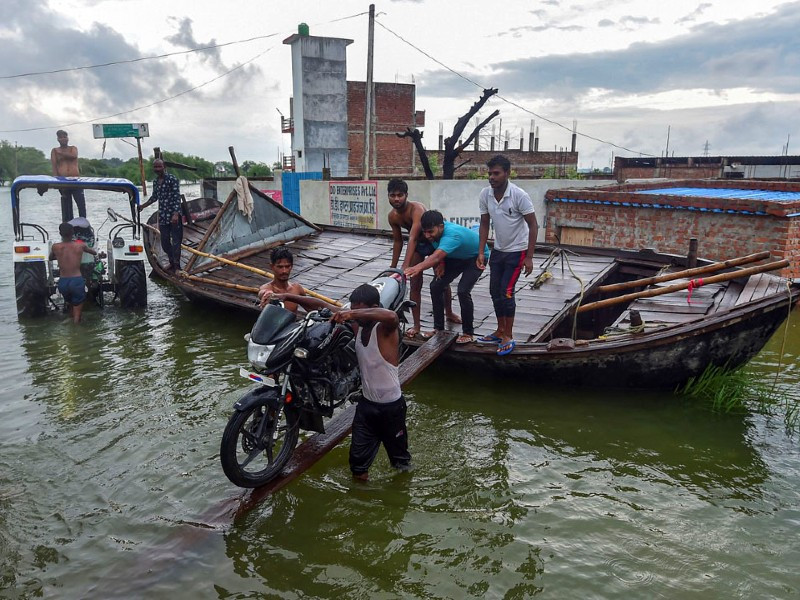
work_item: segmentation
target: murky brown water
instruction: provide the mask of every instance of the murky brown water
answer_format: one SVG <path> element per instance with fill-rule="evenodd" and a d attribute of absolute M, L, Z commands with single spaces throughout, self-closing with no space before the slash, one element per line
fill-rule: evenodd
<path fill-rule="evenodd" d="M 250 317 L 196 308 L 168 286 L 150 281 L 149 307 L 134 313 L 114 307 L 85 312 L 85 323 L 77 328 L 58 315 L 20 325 L 16 318 L 10 260 L 11 222 L 7 187 L 0 192 L 0 326 L 5 352 L 0 375 L 0 597 L 101 598 L 411 597 L 568 598 L 782 598 L 799 596 L 800 454 L 797 438 L 786 437 L 781 417 L 758 414 L 718 414 L 665 393 L 575 391 L 485 378 L 479 373 L 433 367 L 411 385 L 410 428 L 416 471 L 395 475 L 381 455 L 368 485 L 350 481 L 346 441 L 302 477 L 236 523 L 218 517 L 241 493 L 223 477 L 217 455 L 220 436 L 233 402 L 248 386 L 236 374 L 245 357 L 242 335 L 251 327 Z M 780 389 L 797 399 L 800 380 L 800 313 L 793 313 L 784 353 Z M 766 379 L 774 373 L 783 341 L 782 330 L 751 366 Z"/>

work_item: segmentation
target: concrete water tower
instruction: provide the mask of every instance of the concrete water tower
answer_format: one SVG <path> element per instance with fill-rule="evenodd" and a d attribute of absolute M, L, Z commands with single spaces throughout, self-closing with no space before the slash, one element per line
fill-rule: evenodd
<path fill-rule="evenodd" d="M 329 166 L 334 177 L 346 177 L 348 173 L 348 129 L 346 63 L 346 48 L 354 40 L 310 36 L 307 24 L 301 23 L 297 33 L 285 39 L 283 43 L 291 46 L 293 83 L 292 114 L 293 125 L 292 138 L 292 151 L 296 172 L 321 172 L 324 166 Z"/>

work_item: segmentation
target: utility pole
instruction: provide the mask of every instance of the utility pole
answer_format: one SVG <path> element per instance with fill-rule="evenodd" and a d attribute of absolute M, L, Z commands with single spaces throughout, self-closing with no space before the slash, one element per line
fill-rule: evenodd
<path fill-rule="evenodd" d="M 369 179 L 370 145 L 373 92 L 373 65 L 375 5 L 370 3 L 369 10 L 368 43 L 367 66 L 365 98 L 365 116 L 364 139 L 363 178 L 365 180 Z"/>

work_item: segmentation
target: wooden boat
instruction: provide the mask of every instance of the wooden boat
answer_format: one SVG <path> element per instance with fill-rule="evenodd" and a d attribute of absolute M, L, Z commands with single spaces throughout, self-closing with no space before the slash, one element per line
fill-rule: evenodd
<path fill-rule="evenodd" d="M 709 364 L 739 366 L 753 357 L 783 323 L 800 296 L 800 286 L 765 271 L 780 268 L 785 262 L 747 268 L 699 260 L 698 267 L 712 266 L 713 272 L 701 279 L 690 272 L 680 279 L 652 284 L 630 282 L 687 269 L 687 257 L 659 253 L 563 246 L 537 248 L 533 274 L 518 285 L 515 327 L 516 348 L 510 356 L 498 357 L 494 346 L 475 343 L 450 347 L 441 358 L 488 372 L 545 382 L 612 387 L 672 387 L 703 371 Z M 248 223 L 229 201 L 224 211 L 215 200 L 199 199 L 187 202 L 184 244 L 258 270 L 269 271 L 269 252 L 277 245 L 288 244 L 295 257 L 292 278 L 311 291 L 342 302 L 357 285 L 368 281 L 390 265 L 392 241 L 388 232 L 315 226 L 265 197 L 254 194 L 257 217 Z M 167 263 L 153 228 L 144 232 L 146 252 L 154 271 L 180 288 L 189 298 L 257 313 L 255 289 L 269 280 L 262 275 L 206 257 L 196 258 L 184 250 L 181 260 L 185 273 L 167 272 L 161 265 Z M 487 271 L 473 289 L 476 335 L 491 333 L 496 324 L 489 292 Z M 425 284 L 422 303 L 423 329 L 432 327 L 431 304 Z M 652 297 L 625 298 L 609 305 L 592 304 L 602 299 L 621 297 L 629 292 L 644 292 Z M 420 346 L 422 339 L 407 340 L 409 346 Z M 633 286 L 628 290 L 613 290 L 616 284 Z M 750 256 L 742 261 L 752 264 L 759 256 Z M 230 234 L 238 227 L 244 237 Z M 636 312 L 643 321 L 641 325 L 636 324 Z M 148 224 L 156 225 L 154 214 Z"/>

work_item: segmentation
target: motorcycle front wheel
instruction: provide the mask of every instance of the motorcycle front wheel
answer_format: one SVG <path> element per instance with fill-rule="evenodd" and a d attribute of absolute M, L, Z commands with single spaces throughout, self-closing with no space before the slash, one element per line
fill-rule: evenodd
<path fill-rule="evenodd" d="M 277 408 L 264 404 L 233 413 L 223 433 L 220 449 L 220 455 L 223 471 L 230 481 L 239 487 L 254 488 L 265 484 L 277 476 L 291 457 L 297 442 L 299 431 L 298 421 L 299 415 L 296 409 L 287 409 L 282 405 Z"/>

